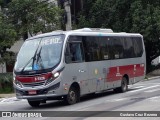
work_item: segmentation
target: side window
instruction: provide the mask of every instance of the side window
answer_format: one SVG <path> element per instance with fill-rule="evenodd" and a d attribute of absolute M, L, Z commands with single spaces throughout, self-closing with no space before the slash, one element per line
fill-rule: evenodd
<path fill-rule="evenodd" d="M 124 40 L 124 58 L 131 58 L 135 57 L 134 50 L 134 48 L 132 38 L 129 37 L 125 37 Z"/>
<path fill-rule="evenodd" d="M 103 37 L 105 36 L 101 37 L 100 37 L 99 41 L 100 55 L 101 60 L 106 60 L 111 59 L 111 57 L 109 53 L 109 49 L 110 45 L 109 47 L 110 43 L 110 39 L 107 37 Z"/>
<path fill-rule="evenodd" d="M 71 58 L 72 62 L 82 62 L 83 59 L 82 55 L 83 57 L 82 52 L 82 44 L 80 43 L 70 43 L 69 46 Z"/>
<path fill-rule="evenodd" d="M 97 37 L 88 36 L 84 37 L 84 42 L 85 54 L 86 62 L 93 61 L 99 61 L 100 59 L 100 51 L 98 41 L 99 38 Z"/>
<path fill-rule="evenodd" d="M 66 50 L 65 55 L 65 59 L 66 63 L 72 63 L 83 62 L 84 60 L 83 48 L 82 43 L 80 40 L 81 38 L 77 36 L 77 37 L 74 36 L 75 41 L 74 39 L 73 41 L 73 37 L 70 37 L 68 41 Z"/>
<path fill-rule="evenodd" d="M 124 52 L 123 43 L 123 39 L 120 37 L 113 37 L 112 40 L 113 45 L 113 49 L 114 57 L 113 55 L 114 59 L 120 59 L 124 57 Z"/>
<path fill-rule="evenodd" d="M 136 57 L 141 57 L 143 52 L 143 50 L 142 39 L 139 37 L 134 37 L 136 38 L 132 38 L 134 49 L 135 58 Z"/>

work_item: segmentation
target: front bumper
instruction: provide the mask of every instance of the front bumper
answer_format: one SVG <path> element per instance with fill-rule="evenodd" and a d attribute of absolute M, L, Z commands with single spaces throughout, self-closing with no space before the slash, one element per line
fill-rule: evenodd
<path fill-rule="evenodd" d="M 31 89 L 23 89 L 25 88 L 21 89 L 15 86 L 13 87 L 15 87 L 16 97 L 19 99 L 25 99 L 34 100 L 36 99 L 41 100 L 56 99 L 54 100 L 59 99 L 63 99 L 65 95 L 59 93 L 63 93 L 62 92 L 60 88 L 60 82 L 57 83 L 47 88 L 35 89 L 37 88 Z M 35 90 L 36 92 L 36 94 L 30 95 L 28 91 L 29 91 L 31 90 Z"/>
<path fill-rule="evenodd" d="M 23 99 L 34 100 L 59 100 L 64 99 L 66 95 L 61 95 L 51 94 L 37 95 L 33 95 L 35 96 L 31 95 L 25 95 L 27 96 L 23 95 L 18 95 L 20 94 L 17 95 L 16 93 L 16 97 L 19 99 Z"/>

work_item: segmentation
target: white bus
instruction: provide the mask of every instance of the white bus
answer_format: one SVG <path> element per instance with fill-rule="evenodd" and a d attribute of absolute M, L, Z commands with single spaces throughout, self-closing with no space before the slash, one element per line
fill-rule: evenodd
<path fill-rule="evenodd" d="M 139 34 L 127 33 L 115 33 L 110 29 L 97 29 L 86 28 L 82 29 L 68 31 L 56 31 L 35 36 L 26 40 L 22 46 L 18 54 L 13 73 L 14 76 L 13 81 L 17 99 L 27 99 L 29 104 L 33 107 L 36 107 L 48 100 L 57 100 L 61 99 L 65 100 L 69 104 L 74 104 L 79 101 L 81 96 L 93 93 L 102 92 L 109 89 L 113 89 L 118 92 L 123 92 L 127 91 L 129 84 L 133 84 L 145 78 L 146 65 L 145 46 L 144 48 L 143 36 Z"/>

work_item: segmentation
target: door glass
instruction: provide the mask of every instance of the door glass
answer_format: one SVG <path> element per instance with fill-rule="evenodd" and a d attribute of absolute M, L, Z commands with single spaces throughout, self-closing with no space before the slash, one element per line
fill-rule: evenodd
<path fill-rule="evenodd" d="M 83 62 L 84 61 L 84 57 L 82 43 L 83 42 L 79 41 L 73 41 L 72 37 L 70 37 L 69 42 L 68 42 L 65 55 L 65 59 L 66 63 L 73 63 L 77 62 L 75 63 L 79 62 Z M 75 37 L 74 35 L 74 40 L 75 40 L 76 35 Z M 76 40 L 78 39 L 79 40 L 77 36 L 77 39 Z"/>

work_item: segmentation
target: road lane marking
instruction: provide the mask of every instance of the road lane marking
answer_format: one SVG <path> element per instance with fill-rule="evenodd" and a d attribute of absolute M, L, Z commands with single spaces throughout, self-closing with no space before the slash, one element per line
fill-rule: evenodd
<path fill-rule="evenodd" d="M 136 89 L 140 88 L 144 88 L 146 86 L 135 86 L 137 87 L 132 86 L 128 88 Z"/>
<path fill-rule="evenodd" d="M 156 89 L 145 91 L 143 92 L 151 92 L 160 91 L 160 88 L 159 88 L 157 89 Z"/>
<path fill-rule="evenodd" d="M 116 102 L 121 101 L 128 100 L 128 98 L 120 98 L 118 99 L 106 100 L 105 99 L 105 103 L 108 102 Z"/>
<path fill-rule="evenodd" d="M 133 86 L 136 85 L 160 85 L 160 83 L 135 83 L 137 84 L 133 84 Z"/>
<path fill-rule="evenodd" d="M 155 99 L 159 99 L 160 97 L 160 96 L 156 96 L 155 97 L 147 98 L 149 99 L 153 99 L 151 100 Z"/>
<path fill-rule="evenodd" d="M 136 88 L 142 88 L 146 86 L 136 86 L 138 87 L 133 87 Z"/>
<path fill-rule="evenodd" d="M 5 104 L 3 103 L 7 104 L 10 103 L 8 104 L 13 103 L 14 103 L 18 101 L 26 101 L 23 99 L 17 99 L 16 97 L 13 97 L 9 98 L 1 98 L 0 100 L 0 104 Z"/>
<path fill-rule="evenodd" d="M 159 102 L 160 102 L 159 100 L 160 98 L 160 96 L 157 96 L 153 97 L 147 99 L 154 102 Z"/>
<path fill-rule="evenodd" d="M 132 93 L 144 90 L 157 87 L 160 86 L 160 85 L 153 85 L 155 86 L 146 87 L 141 89 L 130 91 L 126 92 L 128 93 Z"/>

